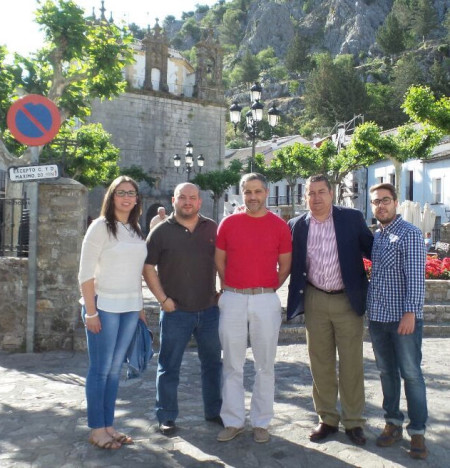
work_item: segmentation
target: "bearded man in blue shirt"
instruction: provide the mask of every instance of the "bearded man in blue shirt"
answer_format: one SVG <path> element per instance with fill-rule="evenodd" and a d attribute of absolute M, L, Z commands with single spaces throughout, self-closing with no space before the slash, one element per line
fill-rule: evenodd
<path fill-rule="evenodd" d="M 368 292 L 367 309 L 369 328 L 374 353 L 381 380 L 386 426 L 376 442 L 379 447 L 389 446 L 402 439 L 402 427 L 404 416 L 399 407 L 401 387 L 401 378 L 403 378 L 409 419 L 407 431 L 411 438 L 410 456 L 415 459 L 423 459 L 427 457 L 427 450 L 424 437 L 427 418 L 426 388 L 421 369 L 422 351 L 423 310 L 425 287 L 425 272 L 426 250 L 421 230 L 404 220 L 396 212 L 398 204 L 397 196 L 394 185 L 384 183 L 370 187 L 370 194 L 373 214 L 381 225 L 380 229 L 376 232 L 372 251 L 372 274 Z"/>

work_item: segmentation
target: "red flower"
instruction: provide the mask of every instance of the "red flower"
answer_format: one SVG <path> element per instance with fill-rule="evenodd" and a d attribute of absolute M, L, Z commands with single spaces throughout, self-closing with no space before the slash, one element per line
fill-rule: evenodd
<path fill-rule="evenodd" d="M 372 268 L 372 264 L 371 260 L 364 258 L 363 257 L 364 267 L 364 268 L 366 272 L 367 278 L 370 280 Z"/>
<path fill-rule="evenodd" d="M 447 257 L 442 260 L 435 258 L 427 258 L 426 263 L 426 269 L 425 271 L 427 279 L 450 279 L 450 258 Z"/>

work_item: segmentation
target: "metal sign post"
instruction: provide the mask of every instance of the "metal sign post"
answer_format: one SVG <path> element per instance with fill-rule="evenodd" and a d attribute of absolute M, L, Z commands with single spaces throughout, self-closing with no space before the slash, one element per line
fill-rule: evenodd
<path fill-rule="evenodd" d="M 37 237 L 39 202 L 39 184 L 35 183 L 28 183 L 28 191 L 30 203 L 29 239 L 28 272 L 27 307 L 26 349 L 27 354 L 34 351 L 35 331 L 36 299 L 37 271 Z M 32 162 L 38 162 L 39 158 L 39 147 L 31 147 L 32 157 Z"/>

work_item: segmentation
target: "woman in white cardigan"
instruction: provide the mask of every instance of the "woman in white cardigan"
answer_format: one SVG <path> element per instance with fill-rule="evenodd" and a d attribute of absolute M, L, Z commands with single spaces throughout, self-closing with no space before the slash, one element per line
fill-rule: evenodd
<path fill-rule="evenodd" d="M 113 181 L 105 194 L 100 217 L 93 221 L 87 230 L 82 246 L 79 275 L 82 297 L 82 317 L 86 327 L 87 343 L 90 364 L 86 381 L 86 389 L 88 425 L 91 429 L 89 442 L 98 447 L 106 449 L 118 449 L 123 444 L 133 444 L 131 437 L 117 431 L 113 427 L 115 405 L 121 369 L 127 350 L 134 334 L 139 316 L 145 320 L 143 308 L 142 285 L 142 273 L 147 251 L 145 241 L 138 222 L 141 211 L 141 201 L 136 182 L 129 177 L 121 176 Z"/>

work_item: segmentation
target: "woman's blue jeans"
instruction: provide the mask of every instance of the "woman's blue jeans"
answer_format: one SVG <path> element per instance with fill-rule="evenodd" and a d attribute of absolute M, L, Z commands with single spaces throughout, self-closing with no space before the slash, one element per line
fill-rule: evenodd
<path fill-rule="evenodd" d="M 400 409 L 401 378 L 403 377 L 409 421 L 407 429 L 409 435 L 425 433 L 427 415 L 426 389 L 421 367 L 422 353 L 421 348 L 422 342 L 423 320 L 416 320 L 414 332 L 408 335 L 400 335 L 397 331 L 400 322 L 391 322 L 387 323 L 370 321 L 369 328 L 373 349 L 380 375 L 383 394 L 383 406 L 386 422 L 401 426 L 404 420 L 404 416 Z"/>
<path fill-rule="evenodd" d="M 86 382 L 86 389 L 88 424 L 90 428 L 94 429 L 113 426 L 115 406 L 118 389 L 121 369 L 129 346 L 136 329 L 139 316 L 139 312 L 111 313 L 97 309 L 99 314 L 102 329 L 97 335 L 86 329 L 88 353 L 90 362 Z M 83 306 L 82 311 L 83 322 L 85 319 L 85 309 Z"/>
<path fill-rule="evenodd" d="M 220 340 L 218 335 L 219 311 L 217 305 L 197 312 L 188 312 L 177 310 L 170 312 L 161 311 L 160 318 L 160 350 L 159 354 L 156 384 L 157 389 L 156 402 L 156 413 L 159 422 L 175 421 L 178 415 L 178 401 L 177 394 L 182 360 L 185 349 L 193 335 L 197 343 L 198 354 L 201 365 L 201 372 L 202 390 L 205 418 L 207 419 L 219 416 L 222 403 L 221 392 L 221 377 L 222 369 Z"/>

